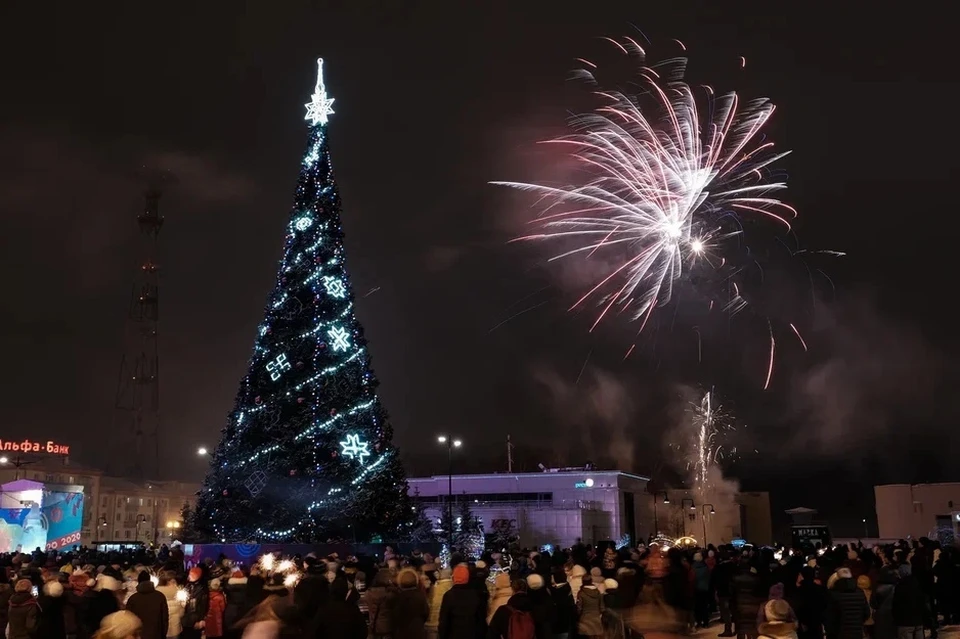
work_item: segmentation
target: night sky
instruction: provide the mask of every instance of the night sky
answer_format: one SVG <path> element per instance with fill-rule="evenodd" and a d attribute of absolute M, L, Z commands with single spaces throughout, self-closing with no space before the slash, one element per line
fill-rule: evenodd
<path fill-rule="evenodd" d="M 696 389 L 714 385 L 740 426 L 729 442 L 741 452 L 725 469 L 747 489 L 772 491 L 775 510 L 800 505 L 819 508 L 841 534 L 856 534 L 872 511 L 872 485 L 883 482 L 956 480 L 956 330 L 956 156 L 954 36 L 937 16 L 879 12 L 873 4 L 716 2 L 285 2 L 132 3 L 25 3 L 0 9 L 4 78 L 0 115 L 0 269 L 6 289 L 0 301 L 3 417 L 0 436 L 50 438 L 73 444 L 76 459 L 120 472 L 131 446 L 111 427 L 125 316 L 137 261 L 137 215 L 142 207 L 141 165 L 170 170 L 178 180 L 163 197 L 161 318 L 162 476 L 199 480 L 205 468 L 194 449 L 215 444 L 242 376 L 275 271 L 307 131 L 302 109 L 313 87 L 316 56 L 326 59 L 327 88 L 336 101 L 330 131 L 354 292 L 396 438 L 411 475 L 445 471 L 445 456 L 433 441 L 437 432 L 460 434 L 466 442 L 458 470 L 505 470 L 505 435 L 513 435 L 519 467 L 595 463 L 669 478 L 685 474 L 667 448 Z M 565 160 L 536 148 L 535 142 L 561 133 L 583 90 L 569 81 L 575 57 L 614 58 L 606 36 L 631 35 L 657 60 L 681 54 L 676 38 L 689 50 L 689 81 L 771 99 L 779 106 L 768 132 L 780 148 L 790 149 L 786 200 L 801 212 L 796 228 L 802 247 L 846 251 L 848 257 L 811 263 L 812 274 L 772 273 L 767 295 L 803 329 L 810 353 L 783 334 L 772 387 L 764 393 L 766 325 L 714 315 L 660 323 L 623 362 L 636 327 L 620 319 L 588 332 L 594 313 L 565 312 L 584 290 L 576 266 L 545 265 L 550 246 L 508 242 L 534 214 L 533 198 L 487 184 L 492 180 L 561 179 Z M 698 363 L 694 325 L 706 335 Z"/>

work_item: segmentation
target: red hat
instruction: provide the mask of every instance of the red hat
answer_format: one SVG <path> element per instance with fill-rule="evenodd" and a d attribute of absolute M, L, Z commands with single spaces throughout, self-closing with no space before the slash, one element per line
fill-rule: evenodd
<path fill-rule="evenodd" d="M 454 585 L 461 584 L 467 584 L 469 581 L 469 569 L 466 564 L 460 563 L 454 569 L 452 579 Z"/>
<path fill-rule="evenodd" d="M 200 580 L 203 574 L 202 569 L 198 567 L 194 567 L 189 570 L 188 576 L 188 581 L 195 582 Z"/>

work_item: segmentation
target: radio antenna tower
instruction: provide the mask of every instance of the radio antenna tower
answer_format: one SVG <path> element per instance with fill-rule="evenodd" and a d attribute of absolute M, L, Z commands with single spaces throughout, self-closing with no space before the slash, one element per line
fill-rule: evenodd
<path fill-rule="evenodd" d="M 159 213 L 160 186 L 163 181 L 162 177 L 150 180 L 144 195 L 145 205 L 137 220 L 140 231 L 139 268 L 133 284 L 125 330 L 125 348 L 121 363 L 115 404 L 118 432 L 123 433 L 126 427 L 133 440 L 122 438 L 122 446 L 133 444 L 134 462 L 133 473 L 140 479 L 157 476 L 159 471 L 160 388 L 159 383 L 158 333 L 159 311 L 159 287 L 158 240 L 165 218 Z"/>

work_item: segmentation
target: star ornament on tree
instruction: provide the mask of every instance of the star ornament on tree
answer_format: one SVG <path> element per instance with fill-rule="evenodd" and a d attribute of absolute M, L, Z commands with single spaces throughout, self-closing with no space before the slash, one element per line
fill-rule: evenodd
<path fill-rule="evenodd" d="M 348 434 L 346 441 L 339 443 L 342 448 L 342 454 L 352 459 L 356 459 L 363 463 L 365 458 L 370 456 L 367 442 L 361 442 L 358 435 L 354 435 Z"/>
<path fill-rule="evenodd" d="M 327 97 L 323 77 L 323 58 L 318 58 L 318 74 L 316 87 L 311 102 L 306 104 L 307 112 L 305 118 L 313 125 L 328 123 L 328 116 L 334 113 L 332 106 L 335 99 Z"/>
<path fill-rule="evenodd" d="M 345 351 L 350 348 L 349 333 L 341 327 L 336 326 L 326 332 L 332 343 L 332 347 L 335 352 L 340 351 Z"/>

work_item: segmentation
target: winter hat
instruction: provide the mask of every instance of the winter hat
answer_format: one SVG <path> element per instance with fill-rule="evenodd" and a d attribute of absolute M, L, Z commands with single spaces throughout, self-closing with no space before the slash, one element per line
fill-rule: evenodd
<path fill-rule="evenodd" d="M 594 581 L 595 584 L 602 579 L 602 572 L 599 567 L 595 567 L 590 570 L 590 574 Z"/>
<path fill-rule="evenodd" d="M 219 579 L 214 579 L 210 581 L 209 585 L 209 589 L 215 591 L 219 591 L 221 588 L 221 580 Z"/>
<path fill-rule="evenodd" d="M 572 568 L 570 576 L 573 578 L 582 577 L 587 574 L 586 569 L 582 566 L 576 565 Z"/>
<path fill-rule="evenodd" d="M 453 569 L 452 575 L 453 585 L 463 584 L 468 584 L 470 575 L 468 567 L 464 564 L 459 564 Z"/>
<path fill-rule="evenodd" d="M 604 587 L 606 591 L 613 590 L 617 589 L 619 586 L 618 582 L 614 579 L 608 578 L 603 581 Z"/>
<path fill-rule="evenodd" d="M 60 572 L 68 575 L 73 573 L 73 566 L 70 564 L 66 564 L 60 568 Z"/>
<path fill-rule="evenodd" d="M 711 549 L 712 550 L 708 550 L 708 557 L 712 557 L 711 558 L 715 556 L 715 551 Z"/>
<path fill-rule="evenodd" d="M 188 580 L 191 582 L 197 582 L 202 578 L 203 572 L 201 568 L 195 566 L 195 567 L 191 568 L 188 574 Z"/>
<path fill-rule="evenodd" d="M 866 575 L 860 575 L 857 579 L 857 585 L 859 589 L 865 590 L 869 590 L 872 584 L 870 578 Z"/>
<path fill-rule="evenodd" d="M 415 588 L 419 582 L 419 578 L 416 572 L 411 569 L 404 569 L 399 574 L 397 578 L 398 586 L 403 589 L 408 589 Z"/>
<path fill-rule="evenodd" d="M 494 586 L 498 589 L 510 589 L 511 582 L 509 573 L 501 572 L 495 578 Z"/>
<path fill-rule="evenodd" d="M 444 569 L 440 570 L 438 580 L 448 580 L 452 579 L 452 572 L 449 568 Z"/>
<path fill-rule="evenodd" d="M 849 568 L 839 568 L 836 572 L 838 579 L 850 579 L 853 577 L 852 573 Z"/>
<path fill-rule="evenodd" d="M 96 587 L 99 590 L 117 591 L 121 589 L 122 585 L 120 581 L 113 577 L 105 574 L 102 574 L 97 578 Z"/>
<path fill-rule="evenodd" d="M 43 591 L 47 596 L 56 598 L 62 596 L 64 591 L 62 584 L 59 583 L 59 581 L 48 581 L 43 587 Z"/>
<path fill-rule="evenodd" d="M 19 579 L 16 583 L 14 588 L 15 592 L 31 592 L 33 586 L 32 582 L 28 579 Z"/>
<path fill-rule="evenodd" d="M 475 562 L 475 567 L 479 570 L 487 568 L 487 563 L 481 560 L 477 560 L 479 561 Z"/>
<path fill-rule="evenodd" d="M 847 554 L 847 556 L 848 560 L 853 561 L 857 559 L 858 555 L 856 551 L 854 550 L 849 550 Z"/>
<path fill-rule="evenodd" d="M 544 587 L 544 581 L 542 576 L 536 573 L 532 573 L 526 577 L 527 586 L 531 590 L 538 590 Z"/>
<path fill-rule="evenodd" d="M 693 559 L 695 562 L 699 562 L 703 561 L 703 555 L 699 552 L 698 552 L 694 554 Z"/>
<path fill-rule="evenodd" d="M 138 584 L 146 582 L 151 580 L 148 572 L 142 569 L 137 576 L 137 580 Z"/>
<path fill-rule="evenodd" d="M 767 602 L 764 608 L 764 614 L 768 624 L 779 624 L 791 622 L 793 614 L 791 607 L 785 600 L 779 599 L 775 599 Z"/>
<path fill-rule="evenodd" d="M 231 575 L 230 577 L 233 578 L 238 579 L 242 579 L 244 576 L 243 572 L 239 569 L 235 569 Z"/>
<path fill-rule="evenodd" d="M 103 618 L 101 622 L 99 631 L 97 635 L 106 639 L 122 639 L 137 634 L 142 627 L 141 621 L 134 613 L 124 610 L 107 615 Z"/>

